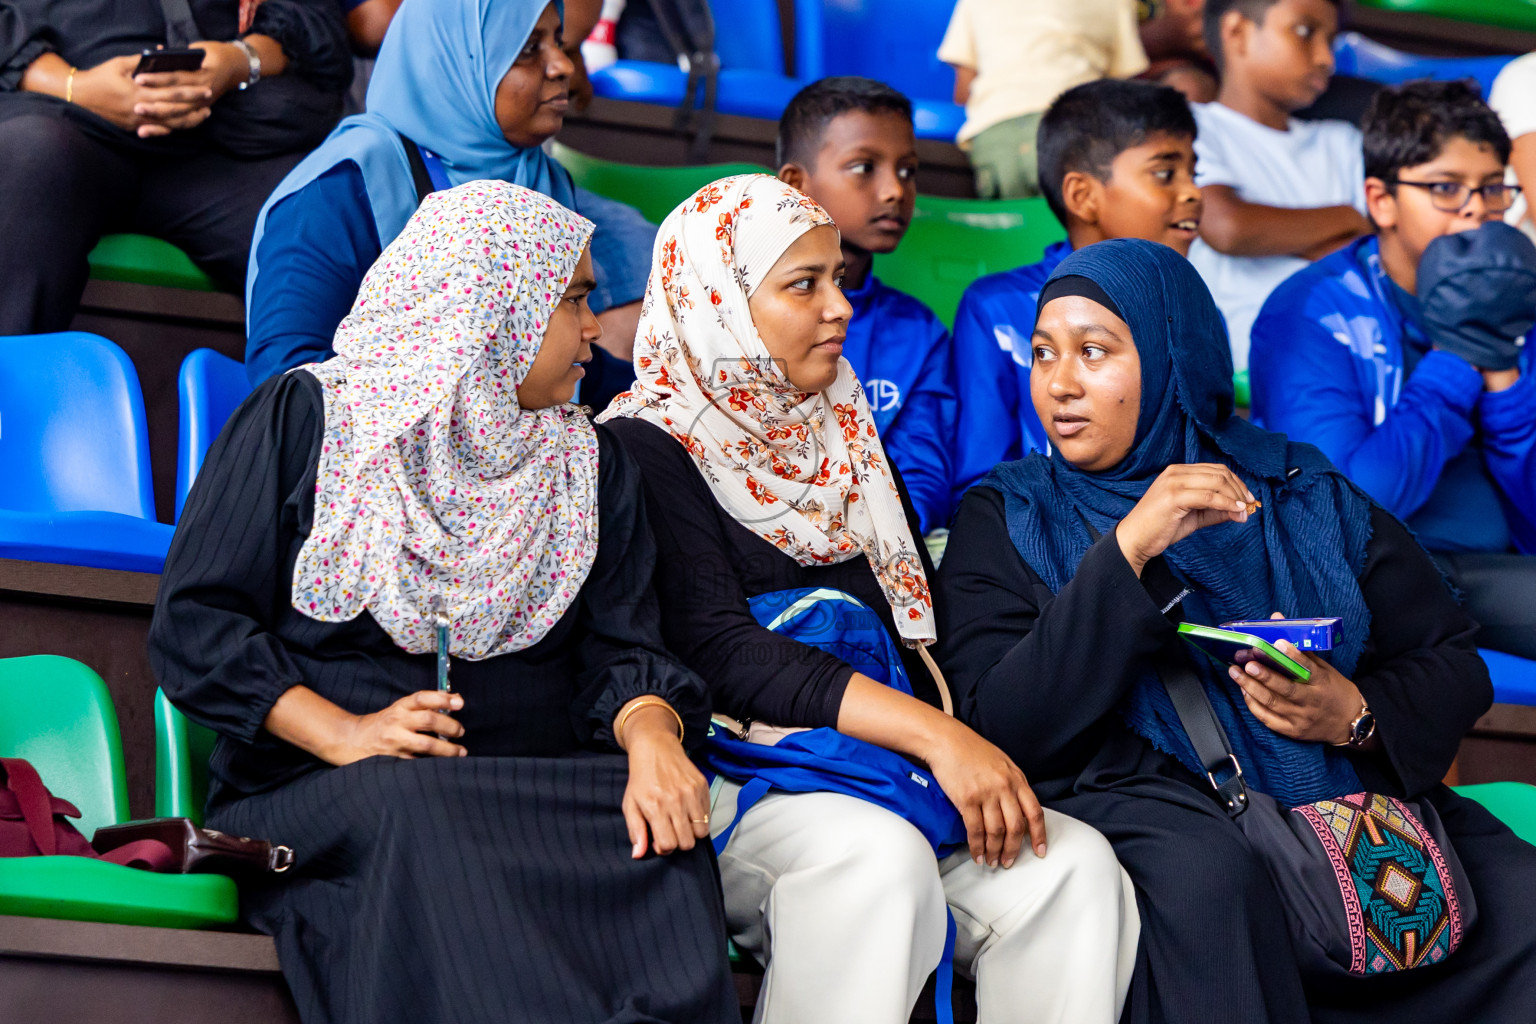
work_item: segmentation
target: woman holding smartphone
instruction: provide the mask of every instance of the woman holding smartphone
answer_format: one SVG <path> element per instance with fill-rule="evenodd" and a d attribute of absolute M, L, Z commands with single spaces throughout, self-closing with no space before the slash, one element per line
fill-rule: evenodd
<path fill-rule="evenodd" d="M 940 658 L 957 693 L 960 715 L 1028 770 L 1044 802 L 1103 830 L 1136 885 L 1143 923 L 1142 950 L 1130 996 L 1133 1020 L 1263 1022 L 1521 1019 L 1536 979 L 1536 925 L 1509 894 L 1536 886 L 1536 852 L 1479 806 L 1440 785 L 1466 732 L 1491 703 L 1491 686 L 1475 645 L 1475 629 L 1407 528 L 1357 490 L 1316 449 L 1255 427 L 1235 413 L 1226 330 L 1205 286 L 1187 261 L 1163 245 L 1116 239 L 1084 248 L 1063 262 L 1042 290 L 1032 341 L 1031 393 L 1051 449 L 999 467 L 963 499 L 936 588 L 953 623 Z M 1171 660 L 1196 672 L 1250 785 L 1288 807 L 1363 791 L 1427 799 L 1437 811 L 1470 878 L 1481 918 L 1446 961 L 1419 969 L 1303 984 L 1276 889 L 1249 840 L 1219 803 L 1158 671 Z M 1180 620 L 1210 625 L 1273 615 L 1342 617 L 1341 641 L 1327 659 L 1282 647 L 1312 673 L 1304 684 L 1256 660 L 1221 670 L 1177 639 Z"/>
<path fill-rule="evenodd" d="M 85 257 L 105 233 L 126 231 L 151 235 L 175 243 L 226 290 L 240 290 L 257 215 L 267 194 L 336 121 L 353 71 L 345 24 L 336 0 L 267 0 L 259 5 L 228 0 L 189 0 L 187 21 L 169 25 L 155 0 L 81 0 L 63 4 L 43 0 L 0 0 L 0 197 L 0 336 L 64 330 L 73 317 L 89 272 Z M 194 49 L 202 58 L 194 69 L 141 70 L 142 52 L 164 47 Z"/>

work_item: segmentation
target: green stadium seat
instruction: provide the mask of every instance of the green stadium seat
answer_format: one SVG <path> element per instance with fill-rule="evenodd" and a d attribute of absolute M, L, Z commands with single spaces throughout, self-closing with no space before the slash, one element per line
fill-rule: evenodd
<path fill-rule="evenodd" d="M 208 788 L 208 765 L 217 737 L 216 733 L 187 719 L 157 687 L 155 702 L 156 764 L 155 813 L 157 817 L 185 817 L 202 824 Z"/>
<path fill-rule="evenodd" d="M 1536 844 L 1536 786 L 1517 782 L 1495 782 L 1454 787 L 1456 792 L 1481 804 L 1525 841 Z"/>
<path fill-rule="evenodd" d="M 679 167 L 656 167 L 613 162 L 589 156 L 556 142 L 554 156 L 570 173 L 576 185 L 589 191 L 634 206 L 650 222 L 658 224 L 678 205 L 704 185 L 724 177 L 748 173 L 772 173 L 769 168 L 749 163 L 736 163 Z"/>
<path fill-rule="evenodd" d="M 875 257 L 874 271 L 884 283 L 913 295 L 927 304 L 946 325 L 951 325 L 963 291 L 978 277 L 1038 261 L 1048 245 L 1066 236 L 1043 198 L 990 201 L 918 195 L 915 216 L 900 247 L 894 253 Z"/>
<path fill-rule="evenodd" d="M 82 816 L 73 823 L 88 838 L 99 827 L 123 822 L 127 816 L 127 789 L 117 717 L 104 681 L 87 666 L 68 658 L 44 655 L 0 660 L 0 755 L 31 761 L 52 793 L 77 805 Z M 0 858 L 0 914 L 179 928 L 223 926 L 238 920 L 238 900 L 234 881 L 219 875 L 163 875 L 79 857 Z"/>
<path fill-rule="evenodd" d="M 1536 33 L 1536 0 L 1356 0 L 1359 6 L 1381 10 L 1427 15 L 1458 21 L 1476 23 Z"/>
<path fill-rule="evenodd" d="M 195 265 L 187 255 L 174 245 L 160 239 L 136 234 L 106 235 L 88 256 L 92 278 L 97 279 L 209 292 L 220 290 L 210 277 Z"/>

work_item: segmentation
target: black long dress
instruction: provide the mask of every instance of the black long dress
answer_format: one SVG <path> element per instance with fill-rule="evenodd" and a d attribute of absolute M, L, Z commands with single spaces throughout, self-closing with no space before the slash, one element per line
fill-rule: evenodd
<path fill-rule="evenodd" d="M 703 683 L 662 649 L 651 580 L 655 559 L 633 464 L 600 429 L 599 549 L 579 599 L 540 643 L 516 653 L 450 665 L 470 757 L 409 760 L 375 757 L 334 769 L 264 731 L 261 725 L 278 696 L 300 682 L 354 714 L 378 710 L 410 692 L 435 688 L 435 655 L 408 655 L 366 614 L 338 624 L 302 617 L 290 604 L 292 568 L 310 526 L 324 407 L 317 380 L 300 371 L 265 382 L 239 411 L 209 453 L 167 560 L 150 639 L 151 659 L 166 694 L 192 718 L 222 734 L 211 763 L 210 826 L 290 844 L 298 857 L 291 872 L 242 889 L 242 913 L 252 925 L 275 936 L 284 973 L 306 1024 L 322 1022 L 672 1022 L 739 1021 L 728 963 L 717 868 L 707 842 L 688 852 L 633 861 L 620 808 L 628 767 L 610 732 L 615 711 L 635 696 L 658 693 L 681 713 L 692 743 L 706 732 L 708 709 Z"/>
<path fill-rule="evenodd" d="M 1366 789 L 1428 798 L 1440 814 L 1475 894 L 1480 918 L 1456 953 L 1437 966 L 1305 987 L 1295 965 L 1278 895 L 1244 835 L 1217 805 L 1209 785 L 1127 728 L 1116 708 L 1153 657 L 1178 650 L 1177 611 L 1162 612 L 1181 588 L 1161 558 L 1149 563 L 1139 580 L 1110 532 L 1092 546 L 1071 581 L 1054 595 L 1014 548 L 1008 534 L 1001 494 L 981 486 L 968 493 L 958 513 L 938 579 L 942 663 L 962 717 L 1019 763 L 1044 803 L 1095 826 L 1109 839 L 1136 886 L 1143 932 L 1126 1020 L 1229 1024 L 1271 1021 L 1331 1024 L 1531 1021 L 1536 1014 L 1536 852 L 1483 809 L 1440 784 L 1466 731 L 1491 702 L 1491 686 L 1474 644 L 1475 626 L 1459 609 L 1432 563 L 1398 520 L 1377 509 L 1360 585 L 1372 613 L 1370 637 L 1353 678 L 1377 718 L 1382 751 L 1351 755 Z"/>

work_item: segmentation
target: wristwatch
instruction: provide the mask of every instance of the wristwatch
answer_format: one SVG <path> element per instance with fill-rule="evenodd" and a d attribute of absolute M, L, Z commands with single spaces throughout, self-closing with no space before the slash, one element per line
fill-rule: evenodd
<path fill-rule="evenodd" d="M 1337 746 L 1357 749 L 1362 748 L 1373 737 L 1376 727 L 1376 720 L 1367 703 L 1363 702 L 1360 713 L 1351 723 L 1349 729 L 1349 736 L 1343 743 L 1333 744 Z"/>
<path fill-rule="evenodd" d="M 243 39 L 236 39 L 231 43 L 244 53 L 248 61 L 249 67 L 249 73 L 247 79 L 238 85 L 238 89 L 243 91 L 260 81 L 262 68 L 260 57 L 255 48 Z"/>

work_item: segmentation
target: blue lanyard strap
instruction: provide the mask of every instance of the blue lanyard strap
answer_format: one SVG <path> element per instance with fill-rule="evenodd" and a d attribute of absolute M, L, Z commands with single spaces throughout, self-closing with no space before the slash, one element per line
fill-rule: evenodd
<path fill-rule="evenodd" d="M 440 191 L 452 187 L 452 186 L 440 156 L 422 147 L 421 152 L 424 163 L 435 190 Z"/>

